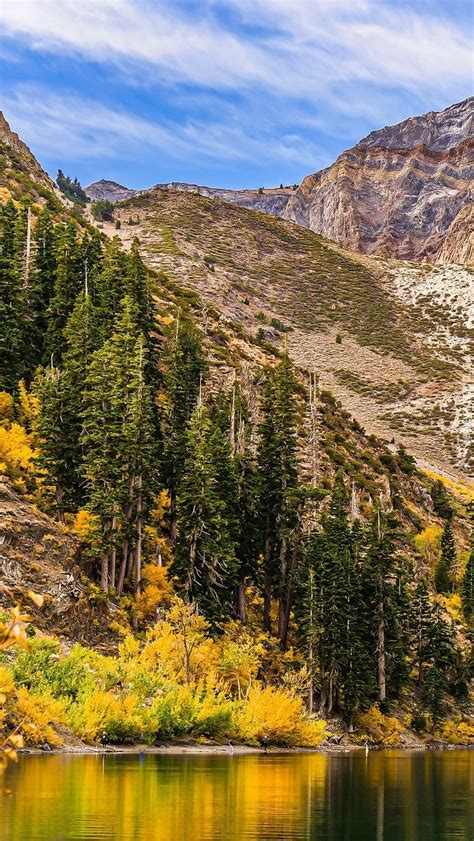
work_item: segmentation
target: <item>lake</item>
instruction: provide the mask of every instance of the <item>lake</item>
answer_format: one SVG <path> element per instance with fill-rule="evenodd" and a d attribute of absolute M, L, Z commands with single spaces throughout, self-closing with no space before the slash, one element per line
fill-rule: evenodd
<path fill-rule="evenodd" d="M 209 841 L 305 839 L 327 841 L 471 841 L 474 837 L 473 791 L 474 777 L 474 751 L 410 752 L 395 750 L 338 754 L 200 755 L 24 755 L 6 771 L 4 785 L 12 791 L 0 798 L 0 841 L 93 841 Z"/>

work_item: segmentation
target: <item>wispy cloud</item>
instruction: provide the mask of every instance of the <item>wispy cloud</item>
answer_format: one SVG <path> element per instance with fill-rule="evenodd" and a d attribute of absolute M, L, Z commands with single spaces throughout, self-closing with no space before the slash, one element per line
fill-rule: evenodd
<path fill-rule="evenodd" d="M 318 148 L 296 134 L 276 138 L 261 131 L 251 134 L 233 119 L 216 122 L 193 120 L 157 123 L 129 113 L 107 107 L 97 101 L 64 94 L 55 95 L 38 86 L 20 85 L 4 98 L 5 114 L 21 136 L 28 140 L 34 138 L 35 149 L 67 158 L 73 148 L 76 158 L 131 158 L 146 148 L 164 153 L 169 157 L 179 159 L 185 156 L 205 156 L 214 161 L 233 159 L 244 161 L 267 154 L 278 160 L 314 160 Z"/>
<path fill-rule="evenodd" d="M 345 81 L 361 80 L 426 89 L 437 87 L 447 91 L 468 77 L 472 61 L 470 35 L 442 16 L 388 0 L 227 0 L 193 3 L 168 0 L 57 0 L 17 0 L 2 4 L 0 14 L 6 33 L 26 39 L 35 49 L 72 52 L 100 62 L 131 66 L 146 65 L 170 82 L 185 82 L 217 89 L 263 88 L 293 97 L 310 97 Z"/>

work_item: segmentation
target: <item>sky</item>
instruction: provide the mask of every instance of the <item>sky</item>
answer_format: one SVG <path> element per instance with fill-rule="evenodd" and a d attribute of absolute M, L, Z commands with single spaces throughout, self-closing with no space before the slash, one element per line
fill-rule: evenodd
<path fill-rule="evenodd" d="M 299 183 L 304 176 L 332 163 L 339 153 L 373 130 L 431 110 L 439 110 L 472 94 L 473 70 L 473 3 L 469 0 L 168 0 L 4 0 L 0 5 L 0 80 L 2 109 L 13 130 L 18 132 L 53 178 L 58 168 L 85 184 L 104 177 L 138 189 L 162 182 L 179 181 L 233 188 Z"/>

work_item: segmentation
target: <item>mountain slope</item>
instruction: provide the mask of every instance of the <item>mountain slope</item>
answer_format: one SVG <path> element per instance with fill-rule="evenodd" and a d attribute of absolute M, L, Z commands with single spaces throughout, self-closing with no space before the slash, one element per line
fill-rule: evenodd
<path fill-rule="evenodd" d="M 0 110 L 0 199 L 3 201 L 11 197 L 19 200 L 23 194 L 35 202 L 43 203 L 48 200 L 54 205 L 58 199 L 64 204 L 60 191 L 52 180 L 42 168 L 28 147 L 10 127 L 2 112 Z"/>
<path fill-rule="evenodd" d="M 119 236 L 127 243 L 138 234 L 146 261 L 196 291 L 241 330 L 279 344 L 285 343 L 297 363 L 319 375 L 323 387 L 328 387 L 370 432 L 404 441 L 417 456 L 447 471 L 468 472 L 470 455 L 465 433 L 469 425 L 469 335 L 465 324 L 470 304 L 468 290 L 473 277 L 467 270 L 444 267 L 433 269 L 353 255 L 298 225 L 197 195 L 156 188 L 131 199 L 115 211 L 122 223 Z M 449 312 L 444 296 L 451 289 Z M 431 294 L 430 283 L 438 294 Z M 132 216 L 134 225 L 126 224 Z"/>
<path fill-rule="evenodd" d="M 333 165 L 304 179 L 299 189 L 289 200 L 284 216 L 353 250 L 412 260 L 449 259 L 452 263 L 472 259 L 472 251 L 466 250 L 464 242 L 472 231 L 472 217 L 467 216 L 465 206 L 472 203 L 473 149 L 473 115 L 474 99 L 470 98 L 441 112 L 432 112 L 371 133 L 354 147 L 342 153 Z M 458 229 L 456 237 L 450 236 L 451 245 L 446 253 L 441 247 L 451 225 Z"/>

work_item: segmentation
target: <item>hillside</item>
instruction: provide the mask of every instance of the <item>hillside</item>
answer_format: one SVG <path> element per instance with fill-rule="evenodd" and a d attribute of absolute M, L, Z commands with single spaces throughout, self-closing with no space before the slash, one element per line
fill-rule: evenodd
<path fill-rule="evenodd" d="M 399 124 L 374 131 L 352 148 L 342 153 L 333 165 L 305 178 L 285 209 L 283 215 L 351 249 L 366 253 L 411 260 L 463 262 L 472 261 L 472 254 L 465 244 L 472 235 L 472 220 L 466 216 L 465 205 L 472 203 L 473 98 L 471 98 L 441 111 L 410 118 Z M 442 246 L 448 235 L 451 245 L 444 251 Z M 459 231 L 456 237 L 451 232 L 452 225 Z"/>
<path fill-rule="evenodd" d="M 198 292 L 237 325 L 254 335 L 262 329 L 267 338 L 281 345 L 284 341 L 296 362 L 318 374 L 324 387 L 328 387 L 368 430 L 389 439 L 402 440 L 421 459 L 449 472 L 469 473 L 469 443 L 466 433 L 469 421 L 469 320 L 472 316 L 469 292 L 473 274 L 461 267 L 426 267 L 359 257 L 295 224 L 191 194 L 156 188 L 128 201 L 115 213 L 121 220 L 120 238 L 127 244 L 138 233 L 149 266 L 165 270 Z"/>

